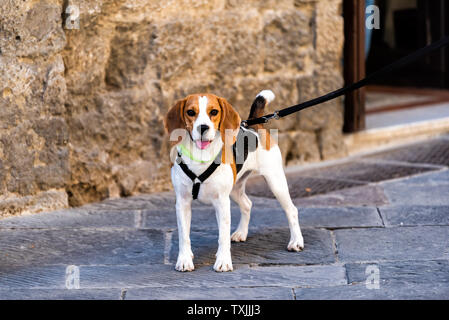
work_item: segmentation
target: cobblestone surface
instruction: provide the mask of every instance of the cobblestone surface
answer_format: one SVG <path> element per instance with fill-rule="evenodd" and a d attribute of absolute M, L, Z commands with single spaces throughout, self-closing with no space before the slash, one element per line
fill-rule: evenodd
<path fill-rule="evenodd" d="M 76 208 L 0 220 L 0 299 L 287 299 L 449 299 L 449 169 L 433 157 L 426 167 L 425 156 L 415 157 L 408 163 L 405 148 L 399 151 L 384 154 L 390 157 L 373 156 L 352 160 L 344 164 L 342 172 L 337 165 L 322 169 L 321 176 L 342 181 L 347 178 L 351 183 L 342 185 L 343 189 L 293 199 L 300 212 L 300 221 L 305 241 L 305 251 L 297 253 L 285 251 L 289 236 L 286 218 L 276 200 L 267 195 L 268 191 L 259 186 L 258 197 L 251 196 L 254 203 L 247 242 L 232 244 L 233 272 L 217 273 L 212 270 L 218 237 L 215 215 L 211 207 L 195 202 L 193 209 L 191 240 L 194 254 L 195 272 L 181 273 L 174 270 L 178 246 L 173 194 L 169 192 L 107 201 Z M 388 171 L 396 165 L 402 174 L 407 167 L 415 175 L 398 178 L 393 173 L 390 180 L 380 181 L 367 173 L 372 166 L 362 166 L 376 158 L 376 167 L 383 166 L 383 161 L 388 162 Z M 320 170 L 294 172 L 287 177 L 292 185 L 299 185 L 295 177 L 307 177 Z M 232 204 L 232 225 L 234 230 L 239 220 L 239 208 Z M 432 145 L 441 147 L 442 140 L 449 144 L 449 139 L 438 139 Z M 357 181 L 360 172 L 368 177 L 361 182 Z M 351 171 L 351 163 L 356 170 Z"/>

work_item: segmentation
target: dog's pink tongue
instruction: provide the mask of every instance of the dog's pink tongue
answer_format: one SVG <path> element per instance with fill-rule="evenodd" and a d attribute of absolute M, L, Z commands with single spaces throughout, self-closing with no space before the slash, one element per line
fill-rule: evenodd
<path fill-rule="evenodd" d="M 210 144 L 210 141 L 204 141 L 198 140 L 197 139 L 196 144 L 199 149 L 203 149 L 207 148 Z"/>

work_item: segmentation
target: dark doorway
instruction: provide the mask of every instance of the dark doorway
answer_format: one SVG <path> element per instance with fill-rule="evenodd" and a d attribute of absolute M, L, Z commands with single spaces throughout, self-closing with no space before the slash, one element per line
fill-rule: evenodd
<path fill-rule="evenodd" d="M 381 14 L 381 29 L 373 31 L 371 45 L 366 63 L 366 69 L 368 74 L 416 50 L 440 39 L 449 34 L 449 21 L 445 18 L 449 16 L 449 4 L 444 0 L 412 0 L 408 1 L 386 0 L 378 0 L 375 4 L 379 7 Z M 393 86 L 429 88 L 449 88 L 448 69 L 449 63 L 448 49 L 443 49 L 402 68 L 396 71 L 389 76 L 376 80 L 375 84 Z"/>
<path fill-rule="evenodd" d="M 374 1 L 356 0 L 343 0 L 343 11 L 345 23 L 345 36 L 344 75 L 346 84 L 352 83 L 390 63 L 413 52 L 418 49 L 449 35 L 449 1 L 441 0 L 378 0 Z M 355 132 L 365 129 L 365 119 L 367 114 L 434 104 L 438 101 L 448 101 L 449 77 L 449 49 L 445 48 L 400 69 L 380 79 L 376 79 L 373 85 L 345 96 L 345 115 L 344 132 Z M 376 5 L 379 9 L 380 15 L 380 29 L 365 30 L 365 8 L 369 2 Z"/>

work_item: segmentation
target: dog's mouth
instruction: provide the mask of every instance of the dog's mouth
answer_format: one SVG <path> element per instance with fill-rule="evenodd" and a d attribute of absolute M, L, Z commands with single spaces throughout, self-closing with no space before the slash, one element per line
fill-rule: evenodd
<path fill-rule="evenodd" d="M 202 150 L 208 148 L 211 143 L 211 141 L 209 140 L 196 140 L 195 142 L 197 147 Z"/>

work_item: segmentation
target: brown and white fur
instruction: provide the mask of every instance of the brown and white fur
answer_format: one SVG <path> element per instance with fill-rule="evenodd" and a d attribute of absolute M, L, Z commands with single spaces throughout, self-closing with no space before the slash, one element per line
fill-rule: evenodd
<path fill-rule="evenodd" d="M 278 146 L 265 129 L 261 125 L 255 126 L 260 142 L 254 152 L 250 152 L 240 171 L 237 175 L 234 163 L 224 156 L 231 153 L 230 147 L 234 141 L 240 125 L 241 119 L 239 115 L 225 99 L 211 94 L 193 94 L 179 101 L 170 109 L 165 119 L 165 127 L 170 135 L 176 129 L 185 129 L 188 133 L 181 137 L 181 141 L 175 137 L 174 146 L 181 142 L 188 148 L 191 153 L 196 154 L 202 159 L 210 162 L 202 163 L 194 161 L 182 154 L 182 159 L 195 174 L 199 175 L 207 169 L 217 153 L 222 149 L 223 155 L 223 162 L 209 178 L 201 184 L 198 200 L 207 204 L 211 204 L 215 209 L 219 232 L 218 248 L 214 270 L 220 272 L 233 270 L 230 247 L 232 241 L 238 242 L 245 241 L 247 237 L 252 203 L 245 193 L 245 185 L 249 176 L 254 173 L 262 175 L 266 180 L 270 188 L 286 213 L 290 230 L 290 240 L 287 247 L 288 251 L 301 251 L 304 245 L 298 219 L 298 211 L 290 197 L 286 179 L 283 169 L 281 153 Z M 192 181 L 182 170 L 176 162 L 171 169 L 171 176 L 176 196 L 176 209 L 179 238 L 179 253 L 175 269 L 179 271 L 194 271 L 193 254 L 191 249 L 190 234 L 192 191 Z M 264 90 L 257 96 L 250 113 L 250 119 L 262 116 L 264 106 L 274 99 L 274 94 L 269 90 Z M 231 212 L 230 197 L 240 206 L 241 216 L 239 224 L 235 231 L 231 236 Z M 225 141 L 229 135 L 224 135 L 231 130 L 231 138 Z"/>

